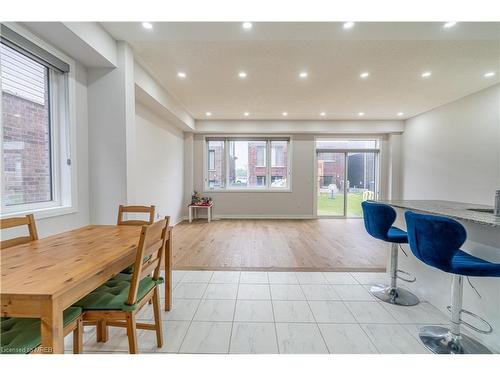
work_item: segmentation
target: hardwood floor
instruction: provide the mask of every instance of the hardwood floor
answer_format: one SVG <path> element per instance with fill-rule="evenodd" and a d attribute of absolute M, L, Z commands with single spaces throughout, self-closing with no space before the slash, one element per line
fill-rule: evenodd
<path fill-rule="evenodd" d="M 175 226 L 173 230 L 173 259 L 174 269 L 183 270 L 254 270 L 277 271 L 283 270 L 306 271 L 384 271 L 390 247 L 381 241 L 371 238 L 365 231 L 362 219 L 318 219 L 316 220 L 219 220 L 208 223 L 204 220 L 197 220 L 190 224 L 185 221 Z"/>

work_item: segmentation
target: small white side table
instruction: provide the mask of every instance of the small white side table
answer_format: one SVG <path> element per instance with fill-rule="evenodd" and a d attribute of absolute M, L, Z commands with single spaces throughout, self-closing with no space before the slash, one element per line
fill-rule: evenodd
<path fill-rule="evenodd" d="M 191 223 L 193 219 L 193 215 L 194 213 L 194 218 L 197 218 L 197 210 L 195 209 L 207 209 L 207 216 L 208 222 L 211 222 L 212 216 L 212 212 L 213 204 L 207 205 L 198 205 L 190 204 L 188 207 L 189 218 L 189 222 Z"/>

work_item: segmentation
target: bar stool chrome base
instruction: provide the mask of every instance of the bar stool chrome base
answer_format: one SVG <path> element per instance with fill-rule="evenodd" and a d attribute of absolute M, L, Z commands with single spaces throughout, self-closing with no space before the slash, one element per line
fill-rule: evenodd
<path fill-rule="evenodd" d="M 423 326 L 419 332 L 419 336 L 423 344 L 432 352 L 438 354 L 491 354 L 492 352 L 485 346 L 476 340 L 468 336 L 461 334 L 458 339 L 454 338 L 454 337 L 448 328 L 437 326 Z"/>
<path fill-rule="evenodd" d="M 396 305 L 405 306 L 413 306 L 418 304 L 419 300 L 417 296 L 410 292 L 404 289 L 398 287 L 394 288 L 386 285 L 375 285 L 370 288 L 371 294 L 384 302 Z"/>

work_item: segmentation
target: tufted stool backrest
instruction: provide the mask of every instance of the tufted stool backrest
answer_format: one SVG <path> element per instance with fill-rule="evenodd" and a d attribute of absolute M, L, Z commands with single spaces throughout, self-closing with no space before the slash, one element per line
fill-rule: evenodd
<path fill-rule="evenodd" d="M 388 205 L 371 201 L 365 201 L 361 203 L 363 211 L 363 217 L 366 230 L 372 236 L 378 239 L 386 241 L 388 240 L 388 233 L 396 218 L 396 211 Z"/>
<path fill-rule="evenodd" d="M 432 215 L 420 214 L 410 211 L 406 211 L 405 216 L 407 227 L 408 240 L 412 253 L 420 260 L 429 265 L 444 271 L 450 270 L 452 258 L 466 240 L 466 229 L 458 222 L 450 218 Z"/>

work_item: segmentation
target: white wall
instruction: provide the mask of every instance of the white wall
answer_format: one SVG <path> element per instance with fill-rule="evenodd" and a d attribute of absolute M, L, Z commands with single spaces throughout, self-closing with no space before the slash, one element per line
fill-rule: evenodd
<path fill-rule="evenodd" d="M 220 217 L 313 217 L 314 200 L 314 135 L 294 135 L 292 141 L 292 171 L 291 192 L 215 192 L 211 191 L 204 194 L 212 197 L 214 201 L 214 215 Z M 194 190 L 204 192 L 203 169 L 203 159 L 204 141 L 202 135 L 195 135 L 194 140 Z"/>
<path fill-rule="evenodd" d="M 119 204 L 127 204 L 128 198 L 131 193 L 127 180 L 132 177 L 130 169 L 133 152 L 133 133 L 135 118 L 135 107 L 133 67 L 134 60 L 130 47 L 123 43 L 119 43 L 118 50 L 118 67 L 114 69 L 89 69 L 88 99 L 89 121 L 89 131 L 90 207 L 90 214 L 91 222 L 97 224 L 114 224 L 116 220 L 116 211 Z"/>
<path fill-rule="evenodd" d="M 158 213 L 162 217 L 166 215 L 171 216 L 171 224 L 179 222 L 183 215 L 184 199 L 184 135 L 182 131 L 157 116 L 151 110 L 136 102 L 135 130 L 136 158 L 134 177 L 132 182 L 136 197 L 136 202 L 129 202 L 146 205 L 154 204 Z"/>
<path fill-rule="evenodd" d="M 480 204 L 493 205 L 494 193 L 500 186 L 500 85 L 496 85 L 408 120 L 402 138 L 402 199 L 438 199 Z"/>

